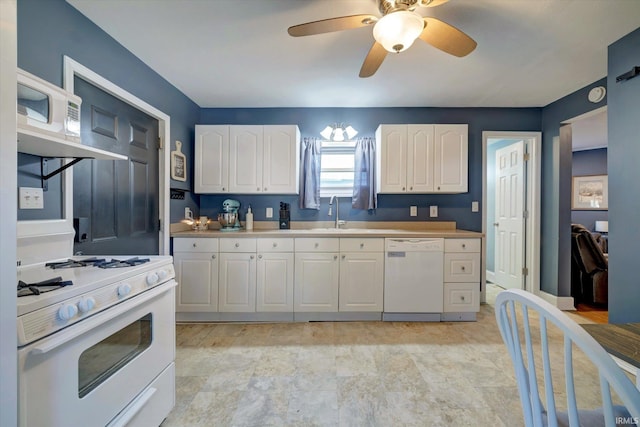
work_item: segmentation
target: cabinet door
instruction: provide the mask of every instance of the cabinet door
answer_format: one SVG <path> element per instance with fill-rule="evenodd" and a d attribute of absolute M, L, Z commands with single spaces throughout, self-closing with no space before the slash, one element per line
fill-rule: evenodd
<path fill-rule="evenodd" d="M 275 252 L 271 253 L 258 253 L 257 268 L 256 312 L 293 312 L 293 300 L 294 258 L 293 253 L 281 253 Z"/>
<path fill-rule="evenodd" d="M 435 125 L 435 138 L 434 191 L 448 193 L 462 193 L 468 191 L 468 125 Z"/>
<path fill-rule="evenodd" d="M 194 191 L 197 193 L 223 193 L 229 191 L 228 181 L 229 175 L 229 126 L 217 125 L 197 125 L 195 129 L 194 179 Z"/>
<path fill-rule="evenodd" d="M 298 127 L 293 125 L 271 125 L 269 126 L 264 126 L 263 165 L 263 173 L 262 192 L 274 194 L 298 194 L 299 148 L 300 135 Z"/>
<path fill-rule="evenodd" d="M 218 260 L 216 254 L 208 253 L 197 253 L 175 252 L 173 256 L 177 282 L 178 286 L 176 294 L 176 312 L 216 312 L 218 309 Z"/>
<path fill-rule="evenodd" d="M 427 192 L 433 192 L 434 188 L 434 125 L 407 125 L 407 191 L 420 193 Z"/>
<path fill-rule="evenodd" d="M 338 312 L 338 292 L 339 270 L 338 253 L 295 253 L 294 312 Z"/>
<path fill-rule="evenodd" d="M 219 312 L 255 312 L 256 290 L 256 255 L 247 253 L 220 253 L 219 292 Z"/>
<path fill-rule="evenodd" d="M 362 252 L 354 253 L 341 253 L 339 288 L 339 311 L 368 311 L 383 312 L 384 260 L 384 253 L 366 253 Z"/>
<path fill-rule="evenodd" d="M 406 169 L 407 157 L 407 125 L 381 125 L 376 132 L 377 155 L 377 160 L 379 172 L 378 179 L 378 192 L 383 193 L 399 193 L 406 192 L 407 185 L 406 181 L 407 173 Z"/>
<path fill-rule="evenodd" d="M 229 191 L 233 193 L 262 193 L 263 160 L 263 126 L 230 126 L 229 177 Z"/>

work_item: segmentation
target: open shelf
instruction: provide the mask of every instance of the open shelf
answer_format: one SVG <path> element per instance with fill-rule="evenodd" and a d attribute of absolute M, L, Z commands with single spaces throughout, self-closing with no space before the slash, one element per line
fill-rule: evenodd
<path fill-rule="evenodd" d="M 80 143 L 70 142 L 60 138 L 46 136 L 48 139 L 44 139 L 35 132 L 23 129 L 18 129 L 18 142 L 17 144 L 18 152 L 35 155 L 42 157 L 59 158 L 91 158 L 101 160 L 127 160 L 127 156 L 117 154 L 104 150 L 84 145 Z"/>

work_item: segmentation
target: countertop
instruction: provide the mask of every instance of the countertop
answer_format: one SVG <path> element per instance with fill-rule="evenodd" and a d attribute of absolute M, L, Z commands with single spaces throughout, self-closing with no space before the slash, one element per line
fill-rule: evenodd
<path fill-rule="evenodd" d="M 209 238 L 250 238 L 273 237 L 388 237 L 439 238 L 479 238 L 483 237 L 483 233 L 457 229 L 419 230 L 387 229 L 373 228 L 369 229 L 365 228 L 330 228 L 290 229 L 289 230 L 271 229 L 256 229 L 249 231 L 244 230 L 231 232 L 224 232 L 217 230 L 194 231 L 190 230 L 172 232 L 170 237 Z"/>

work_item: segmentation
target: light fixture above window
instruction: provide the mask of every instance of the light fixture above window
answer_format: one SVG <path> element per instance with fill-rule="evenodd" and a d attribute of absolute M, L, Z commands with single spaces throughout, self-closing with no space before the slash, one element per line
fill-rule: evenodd
<path fill-rule="evenodd" d="M 350 125 L 345 126 L 344 124 L 334 124 L 333 126 L 329 125 L 324 128 L 320 133 L 321 136 L 327 140 L 332 141 L 340 142 L 354 138 L 358 133 L 354 128 Z"/>
<path fill-rule="evenodd" d="M 424 28 L 424 22 L 422 17 L 416 12 L 405 10 L 402 10 L 389 13 L 377 21 L 373 30 L 373 35 L 376 41 L 382 45 L 386 50 L 392 53 L 399 53 L 409 48 L 420 35 Z"/>

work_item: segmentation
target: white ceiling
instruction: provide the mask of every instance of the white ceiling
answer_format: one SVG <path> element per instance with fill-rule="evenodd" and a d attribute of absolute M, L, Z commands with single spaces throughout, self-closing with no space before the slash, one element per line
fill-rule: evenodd
<path fill-rule="evenodd" d="M 607 112 L 606 108 L 602 108 L 592 114 L 586 114 L 580 117 L 570 121 L 572 133 L 572 147 L 573 151 L 589 150 L 590 149 L 603 148 L 608 146 L 607 123 Z"/>
<path fill-rule="evenodd" d="M 287 27 L 301 23 L 350 14 L 370 13 L 378 15 L 376 0 L 66 0 L 195 102 L 201 107 L 391 107 L 399 106 L 472 107 L 537 107 L 546 105 L 605 76 L 607 72 L 607 46 L 640 26 L 640 0 L 452 0 L 438 7 L 416 9 L 423 15 L 436 17 L 459 28 L 478 42 L 478 48 L 467 57 L 457 59 L 419 40 L 406 52 L 389 55 L 373 78 L 362 79 L 357 76 L 362 63 L 373 42 L 371 27 L 294 39 L 287 34 Z"/>

